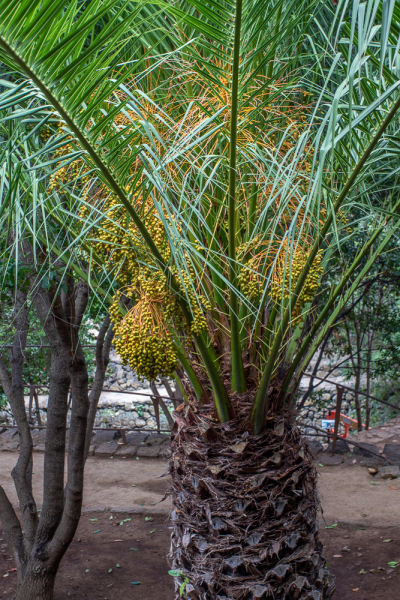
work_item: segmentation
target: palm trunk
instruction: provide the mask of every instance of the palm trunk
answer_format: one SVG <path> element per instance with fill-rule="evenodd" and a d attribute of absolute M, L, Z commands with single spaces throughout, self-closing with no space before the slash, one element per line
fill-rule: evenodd
<path fill-rule="evenodd" d="M 248 433 L 248 418 L 250 406 L 242 397 L 236 419 L 222 425 L 214 421 L 210 405 L 191 407 L 187 405 L 173 415 L 176 421 L 172 437 L 170 467 L 173 489 L 171 563 L 181 575 L 176 577 L 176 600 L 184 581 L 189 600 L 301 599 L 320 600 L 332 598 L 335 587 L 327 571 L 318 534 L 317 513 L 319 505 L 315 487 L 316 475 L 312 457 L 295 424 L 293 416 L 287 411 L 267 417 L 267 427 L 261 435 L 255 436 Z"/>

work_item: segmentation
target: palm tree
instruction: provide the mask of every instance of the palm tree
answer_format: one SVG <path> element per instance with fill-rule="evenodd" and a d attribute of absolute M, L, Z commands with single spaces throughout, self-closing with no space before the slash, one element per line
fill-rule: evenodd
<path fill-rule="evenodd" d="M 244 0 L 164 2 L 21 0 L 13 4 L 0 0 L 0 58 L 21 82 L 0 100 L 0 108 L 48 129 L 48 142 L 31 158 L 36 168 L 46 169 L 51 179 L 43 203 L 50 221 L 61 225 L 73 242 L 59 257 L 78 270 L 84 263 L 89 284 L 96 276 L 114 296 L 111 309 L 119 352 L 142 377 L 176 376 L 187 400 L 176 410 L 170 464 L 173 486 L 173 526 L 171 555 L 178 597 L 183 588 L 191 600 L 262 598 L 331 598 L 334 588 L 323 558 L 317 528 L 316 474 L 310 453 L 294 421 L 298 383 L 321 340 L 399 226 L 398 203 L 389 182 L 397 167 L 394 147 L 398 124 L 398 39 L 400 12 L 394 2 L 340 3 L 337 8 L 282 0 Z M 360 225 L 370 232 L 350 263 L 341 253 L 342 241 L 354 237 Z M 329 282 L 331 257 L 342 259 L 342 276 L 336 285 Z M 385 200 L 377 204 L 374 190 L 385 187 Z M 36 116 L 45 104 L 49 111 L 46 118 Z M 328 299 L 322 306 L 320 294 L 329 289 Z M 34 88 L 36 104 L 26 105 Z"/>

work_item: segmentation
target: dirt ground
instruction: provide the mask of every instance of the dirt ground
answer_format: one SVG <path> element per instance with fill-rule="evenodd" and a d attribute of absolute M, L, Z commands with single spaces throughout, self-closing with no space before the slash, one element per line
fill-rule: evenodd
<path fill-rule="evenodd" d="M 324 544 L 325 556 L 330 570 L 336 581 L 336 592 L 334 596 L 334 600 L 400 600 L 400 565 L 393 570 L 387 562 L 400 562 L 400 528 L 377 528 L 369 526 L 363 528 L 350 526 L 339 525 L 332 529 L 321 529 L 321 537 Z"/>
<path fill-rule="evenodd" d="M 350 466 L 344 464 L 335 466 L 318 467 L 319 475 L 318 488 L 323 511 L 323 517 L 328 525 L 337 522 L 343 524 L 352 524 L 385 527 L 391 526 L 400 528 L 400 479 L 388 480 L 376 479 L 369 474 L 366 468 L 358 465 Z"/>
<path fill-rule="evenodd" d="M 169 534 L 167 518 L 169 499 L 160 503 L 168 484 L 168 477 L 161 477 L 166 471 L 167 463 L 159 459 L 101 459 L 89 458 L 86 472 L 83 514 L 78 532 L 61 565 L 56 585 L 55 600 L 78 598 L 118 600 L 170 600 L 174 599 L 172 578 L 168 574 L 167 554 L 169 547 Z M 325 556 L 337 584 L 336 600 L 400 600 L 400 480 L 378 480 L 371 477 L 365 467 L 343 465 L 319 467 L 319 490 L 323 511 L 320 522 L 320 529 L 325 548 Z M 8 553 L 4 538 L 0 528 L 0 598 L 11 600 L 16 578 L 13 562 Z M 9 494 L 12 502 L 16 502 L 10 471 L 16 460 L 17 453 L 0 453 L 0 482 Z M 35 496 L 40 505 L 43 470 L 43 455 L 38 453 L 34 455 Z M 390 570 L 389 561 L 399 562 L 398 567 Z M 143 514 L 132 514 L 141 510 Z"/>
<path fill-rule="evenodd" d="M 104 507 L 129 507 L 141 505 L 149 505 L 160 500 L 165 493 L 166 479 L 160 477 L 167 472 L 167 462 L 160 459 L 143 458 L 139 460 L 133 459 L 101 459 L 90 457 L 87 461 L 85 469 L 85 479 L 83 505 L 92 505 Z M 18 502 L 10 472 L 18 457 L 17 453 L 0 452 L 0 482 L 12 503 Z M 43 473 L 43 453 L 33 453 L 33 489 L 36 502 L 40 505 L 42 501 Z M 164 501 L 165 508 L 170 507 Z"/>
<path fill-rule="evenodd" d="M 134 515 L 130 517 L 125 514 L 113 514 L 110 521 L 110 513 L 90 513 L 83 515 L 75 538 L 61 564 L 56 583 L 54 600 L 65 600 L 83 598 L 93 600 L 101 598 L 109 600 L 168 600 L 173 598 L 173 578 L 168 575 L 168 565 L 166 557 L 169 547 L 169 532 L 165 517 L 153 516 L 151 521 L 146 521 L 144 516 Z M 5 579 L 3 574 L 13 568 L 13 561 L 9 559 L 6 549 L 1 548 L 4 540 L 0 543 L 0 590 L 0 598 L 10 599 L 15 589 L 16 573 L 11 571 Z M 0 539 L 4 537 L 0 528 Z M 132 585 L 133 581 L 141 584 Z"/>
<path fill-rule="evenodd" d="M 168 564 L 166 556 L 169 548 L 169 537 L 168 524 L 164 517 L 155 516 L 152 521 L 146 521 L 144 516 L 134 515 L 124 522 L 128 515 L 113 514 L 113 520 L 107 512 L 84 514 L 75 539 L 62 562 L 56 584 L 55 600 L 65 600 L 83 598 L 90 600 L 101 598 L 109 600 L 173 600 L 173 579 L 168 574 Z M 387 563 L 391 561 L 400 561 L 400 529 L 394 528 L 355 527 L 339 525 L 332 529 L 322 528 L 321 535 L 325 549 L 325 556 L 337 585 L 335 600 L 399 600 L 400 566 L 392 570 Z M 3 576 L 0 586 L 0 598 L 11 599 L 15 587 L 16 573 L 12 571 L 4 579 L 4 574 L 14 567 L 5 547 L 1 548 L 0 563 L 0 572 Z"/>
<path fill-rule="evenodd" d="M 367 469 L 358 465 L 351 466 L 344 464 L 336 466 L 317 467 L 319 471 L 319 482 L 318 487 L 323 509 L 323 516 L 329 526 L 333 522 L 375 525 L 384 527 L 400 525 L 400 480 L 377 480 L 369 475 Z M 169 478 L 161 476 L 167 472 L 167 462 L 160 459 L 143 458 L 139 460 L 133 459 L 103 459 L 89 458 L 86 467 L 83 505 L 102 507 L 122 507 L 157 506 L 165 493 Z M 16 503 L 17 499 L 10 472 L 16 461 L 18 454 L 2 452 L 0 456 L 0 481 L 12 503 Z M 37 452 L 34 456 L 34 495 L 39 506 L 42 501 L 43 467 L 43 454 Z M 167 511 L 170 506 L 170 501 L 167 499 L 159 506 Z"/>

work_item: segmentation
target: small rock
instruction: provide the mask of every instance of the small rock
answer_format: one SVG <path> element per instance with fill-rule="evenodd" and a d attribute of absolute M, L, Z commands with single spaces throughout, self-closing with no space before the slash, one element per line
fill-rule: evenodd
<path fill-rule="evenodd" d="M 383 453 L 388 460 L 395 463 L 400 464 L 400 444 L 386 444 Z"/>
<path fill-rule="evenodd" d="M 379 469 L 378 476 L 381 479 L 392 479 L 400 477 L 400 469 L 398 465 L 388 465 L 390 466 L 386 466 Z"/>
<path fill-rule="evenodd" d="M 361 458 L 352 456 L 350 457 L 345 458 L 344 463 L 345 464 L 351 466 L 353 466 L 357 464 L 360 464 Z"/>
<path fill-rule="evenodd" d="M 3 433 L 1 435 L 1 441 L 11 441 L 16 435 L 18 440 L 18 438 L 17 433 L 18 435 L 18 429 L 16 428 L 10 428 L 12 429 L 8 429 Z"/>
<path fill-rule="evenodd" d="M 131 458 L 136 456 L 137 454 L 138 447 L 136 446 L 125 444 L 127 445 L 119 445 L 118 449 L 115 455 L 115 456 L 119 458 L 123 456 L 126 456 L 127 458 Z"/>
<path fill-rule="evenodd" d="M 335 454 L 342 454 L 340 455 L 346 454 L 350 452 L 350 450 L 349 446 L 345 440 L 337 439 L 335 449 Z M 332 441 L 331 441 L 326 451 L 328 455 L 332 450 Z"/>
<path fill-rule="evenodd" d="M 115 442 L 106 442 L 99 445 L 95 450 L 95 456 L 100 457 L 109 457 L 113 455 L 118 450 L 120 446 Z"/>
<path fill-rule="evenodd" d="M 139 427 L 145 427 L 146 425 L 146 421 L 144 419 L 140 418 L 139 417 L 136 421 L 136 426 Z"/>
<path fill-rule="evenodd" d="M 158 446 L 142 446 L 138 448 L 137 455 L 140 457 L 150 457 L 155 458 L 159 456 L 160 452 L 160 447 Z"/>
<path fill-rule="evenodd" d="M 356 455 L 361 455 L 367 457 L 374 457 L 374 453 L 379 455 L 379 450 L 377 446 L 373 444 L 362 442 L 358 445 L 360 446 L 355 446 L 353 452 Z"/>
<path fill-rule="evenodd" d="M 308 445 L 312 454 L 314 458 L 323 451 L 323 446 L 321 442 L 313 440 L 307 440 Z"/>
<path fill-rule="evenodd" d="M 343 457 L 335 455 L 336 456 L 320 456 L 319 459 L 321 463 L 325 466 L 335 466 L 341 464 L 343 461 Z"/>
<path fill-rule="evenodd" d="M 148 433 L 135 432 L 131 432 L 126 435 L 127 442 L 128 444 L 139 445 L 143 442 L 144 442 L 148 439 L 149 435 Z"/>
<path fill-rule="evenodd" d="M 97 431 L 92 441 L 92 443 L 99 445 L 101 443 L 109 442 L 113 441 L 120 436 L 119 432 L 117 432 L 110 430 L 105 429 L 104 431 Z"/>
<path fill-rule="evenodd" d="M 38 444 L 34 446 L 33 449 L 36 452 L 45 452 L 45 445 L 43 444 Z"/>
<path fill-rule="evenodd" d="M 151 434 L 148 438 L 146 442 L 147 447 L 148 446 L 160 446 L 160 445 L 170 441 L 170 436 L 161 434 Z"/>

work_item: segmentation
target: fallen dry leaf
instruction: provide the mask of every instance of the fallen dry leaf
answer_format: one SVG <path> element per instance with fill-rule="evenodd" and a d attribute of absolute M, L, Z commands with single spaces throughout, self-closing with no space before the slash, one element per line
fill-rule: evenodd
<path fill-rule="evenodd" d="M 246 447 L 247 446 L 247 442 L 245 441 L 243 441 L 231 446 L 232 451 L 233 451 L 236 453 L 242 453 Z"/>
<path fill-rule="evenodd" d="M 333 558 L 340 558 L 343 556 L 341 555 L 333 555 Z"/>
<path fill-rule="evenodd" d="M 399 488 L 394 487 L 389 488 L 392 489 L 396 490 Z"/>
<path fill-rule="evenodd" d="M 359 591 L 359 588 L 355 588 L 351 591 Z"/>

